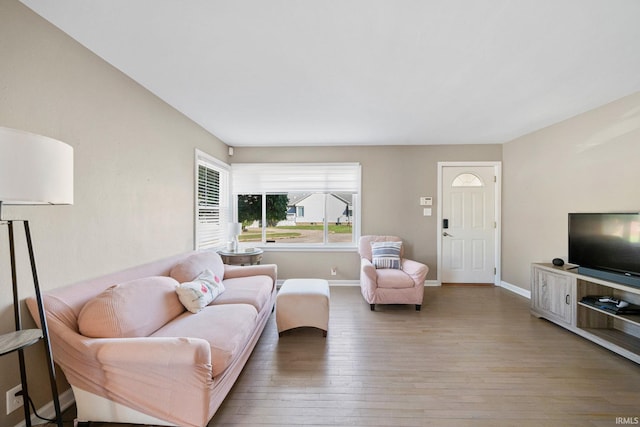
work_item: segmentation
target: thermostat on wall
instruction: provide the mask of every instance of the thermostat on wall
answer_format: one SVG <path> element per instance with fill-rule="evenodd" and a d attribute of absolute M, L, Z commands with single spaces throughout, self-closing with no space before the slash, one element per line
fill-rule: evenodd
<path fill-rule="evenodd" d="M 432 197 L 420 197 L 420 205 L 423 206 L 431 206 L 432 204 Z"/>

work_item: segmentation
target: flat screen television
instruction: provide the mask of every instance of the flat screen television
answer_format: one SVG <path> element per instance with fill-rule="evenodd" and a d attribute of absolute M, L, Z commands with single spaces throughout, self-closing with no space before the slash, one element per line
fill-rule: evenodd
<path fill-rule="evenodd" d="M 569 263 L 577 265 L 579 273 L 629 285 L 640 287 L 640 213 L 570 213 L 568 228 L 569 233 L 568 256 Z"/>

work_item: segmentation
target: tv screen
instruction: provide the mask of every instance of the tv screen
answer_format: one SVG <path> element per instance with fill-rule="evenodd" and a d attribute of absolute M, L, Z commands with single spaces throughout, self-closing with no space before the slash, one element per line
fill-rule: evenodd
<path fill-rule="evenodd" d="M 581 267 L 612 272 L 628 276 L 640 276 L 640 213 L 569 213 L 569 263 L 576 264 Z"/>

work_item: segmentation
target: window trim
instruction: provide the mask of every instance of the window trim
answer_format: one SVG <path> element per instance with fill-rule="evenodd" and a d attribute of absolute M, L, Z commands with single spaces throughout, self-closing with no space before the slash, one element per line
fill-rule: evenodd
<path fill-rule="evenodd" d="M 324 214 L 324 233 L 323 242 L 315 243 L 290 243 L 266 242 L 266 228 L 262 227 L 262 241 L 253 243 L 253 245 L 266 250 L 283 251 L 334 251 L 338 252 L 351 251 L 357 249 L 358 241 L 361 234 L 361 190 L 362 186 L 361 175 L 361 164 L 345 162 L 325 163 L 273 163 L 269 164 L 259 163 L 231 163 L 231 197 L 234 222 L 238 219 L 237 204 L 237 197 L 241 194 L 253 194 L 262 196 L 262 208 L 263 224 L 265 223 L 266 213 L 266 195 L 296 192 L 301 192 L 300 188 L 292 188 L 287 191 L 280 188 L 277 192 L 270 188 L 262 188 L 258 190 L 252 190 L 244 185 L 239 189 L 235 186 L 238 166 L 242 168 L 249 168 L 254 175 L 256 169 L 263 168 L 268 171 L 281 170 L 288 168 L 303 168 L 307 170 L 315 166 L 319 168 L 326 167 L 333 168 L 351 167 L 356 176 L 353 186 L 354 201 L 352 207 L 356 214 L 353 218 L 352 242 L 328 242 L 328 226 L 330 222 Z M 310 193 L 323 193 L 325 197 L 324 208 L 326 212 L 327 194 L 346 191 L 341 187 L 337 187 L 333 190 L 325 181 L 321 186 L 309 190 Z M 259 179 L 255 182 L 263 181 Z"/>

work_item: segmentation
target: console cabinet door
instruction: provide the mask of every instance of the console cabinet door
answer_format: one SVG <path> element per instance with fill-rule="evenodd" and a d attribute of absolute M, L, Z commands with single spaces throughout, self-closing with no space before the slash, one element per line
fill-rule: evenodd
<path fill-rule="evenodd" d="M 575 279 L 569 275 L 565 275 L 548 271 L 540 268 L 533 268 L 532 293 L 532 301 L 533 309 L 545 318 L 570 325 L 572 324 L 575 296 Z"/>

